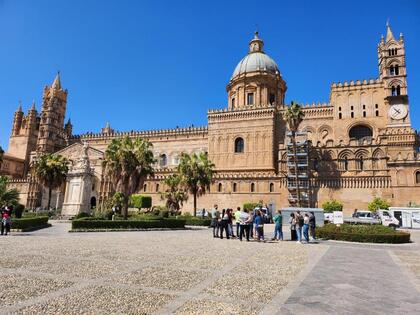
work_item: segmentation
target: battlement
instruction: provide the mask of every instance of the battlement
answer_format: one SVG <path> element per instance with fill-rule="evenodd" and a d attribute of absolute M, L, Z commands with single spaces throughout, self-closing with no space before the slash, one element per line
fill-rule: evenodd
<path fill-rule="evenodd" d="M 198 127 L 176 128 L 168 129 L 164 129 L 141 131 L 115 131 L 111 133 L 95 133 L 89 132 L 84 134 L 78 135 L 73 135 L 70 139 L 87 139 L 110 138 L 119 138 L 127 136 L 130 137 L 141 137 L 145 138 L 154 137 L 173 136 L 180 135 L 196 135 L 207 134 L 208 126 L 202 126 Z"/>
<path fill-rule="evenodd" d="M 331 89 L 334 90 L 345 90 L 354 87 L 371 86 L 378 85 L 382 84 L 382 82 L 378 77 L 377 79 L 359 80 L 353 81 L 355 80 L 340 82 L 332 83 L 331 85 Z"/>

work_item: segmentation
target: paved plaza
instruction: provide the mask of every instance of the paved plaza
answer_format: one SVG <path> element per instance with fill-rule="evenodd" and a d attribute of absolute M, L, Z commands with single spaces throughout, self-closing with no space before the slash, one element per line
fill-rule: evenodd
<path fill-rule="evenodd" d="M 200 228 L 182 231 L 118 232 L 100 233 L 68 233 L 69 224 L 54 222 L 51 228 L 29 233 L 15 233 L 11 236 L 0 238 L 0 244 L 3 254 L 0 258 L 1 283 L 0 298 L 0 314 L 256 314 L 415 314 L 420 308 L 420 231 L 413 231 L 414 244 L 394 245 L 364 245 L 330 241 L 317 244 L 300 245 L 290 241 L 261 243 L 214 239 L 210 230 Z M 267 226 L 267 235 L 273 229 Z"/>

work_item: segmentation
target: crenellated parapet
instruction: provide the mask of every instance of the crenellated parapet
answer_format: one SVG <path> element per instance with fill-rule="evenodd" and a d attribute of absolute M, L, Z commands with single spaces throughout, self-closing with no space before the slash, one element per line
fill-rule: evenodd
<path fill-rule="evenodd" d="M 334 113 L 334 108 L 330 104 L 324 103 L 313 103 L 311 104 L 304 104 L 303 107 L 303 111 L 305 114 L 305 118 L 315 119 L 322 118 L 322 119 L 327 118 L 332 118 Z"/>
<path fill-rule="evenodd" d="M 363 80 L 359 80 L 353 81 L 355 80 L 340 82 L 332 83 L 331 86 L 331 92 L 341 92 L 345 91 L 362 89 L 369 88 L 376 88 L 381 87 L 383 83 L 380 79 L 367 79 Z"/>
<path fill-rule="evenodd" d="M 74 135 L 70 138 L 73 140 L 108 139 L 120 138 L 125 136 L 136 138 L 134 137 L 148 138 L 159 137 L 182 136 L 203 136 L 207 135 L 207 126 L 203 126 L 199 127 L 192 127 L 182 128 L 164 129 L 141 131 L 125 131 L 123 132 L 119 131 L 115 131 L 111 133 L 97 133 L 89 132 L 84 134 L 78 135 Z"/>
<path fill-rule="evenodd" d="M 241 120 L 260 118 L 271 117 L 275 111 L 274 106 L 269 108 L 255 108 L 239 110 L 219 109 L 221 110 L 208 110 L 208 119 L 209 123 L 217 121 Z"/>

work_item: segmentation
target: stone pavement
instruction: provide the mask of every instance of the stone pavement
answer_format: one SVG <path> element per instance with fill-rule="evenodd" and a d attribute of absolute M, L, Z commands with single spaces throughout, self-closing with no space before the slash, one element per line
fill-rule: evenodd
<path fill-rule="evenodd" d="M 0 256 L 0 271 L 2 275 L 2 289 L 0 293 L 0 314 L 225 314 L 393 314 L 418 313 L 420 304 L 420 231 L 411 231 L 415 244 L 395 245 L 368 245 L 338 242 L 302 245 L 287 241 L 261 243 L 214 239 L 209 230 L 91 233 L 67 233 L 70 224 L 54 222 L 51 228 L 28 233 L 19 233 L 6 237 L 0 237 L 0 247 L 13 254 Z M 271 235 L 272 226 L 266 226 L 266 233 Z"/>

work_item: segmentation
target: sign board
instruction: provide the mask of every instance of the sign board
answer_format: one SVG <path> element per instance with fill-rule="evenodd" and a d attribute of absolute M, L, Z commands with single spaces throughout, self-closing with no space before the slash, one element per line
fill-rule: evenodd
<path fill-rule="evenodd" d="M 343 212 L 341 211 L 334 211 L 333 214 L 333 223 L 336 224 L 342 224 L 344 223 L 343 216 Z"/>

